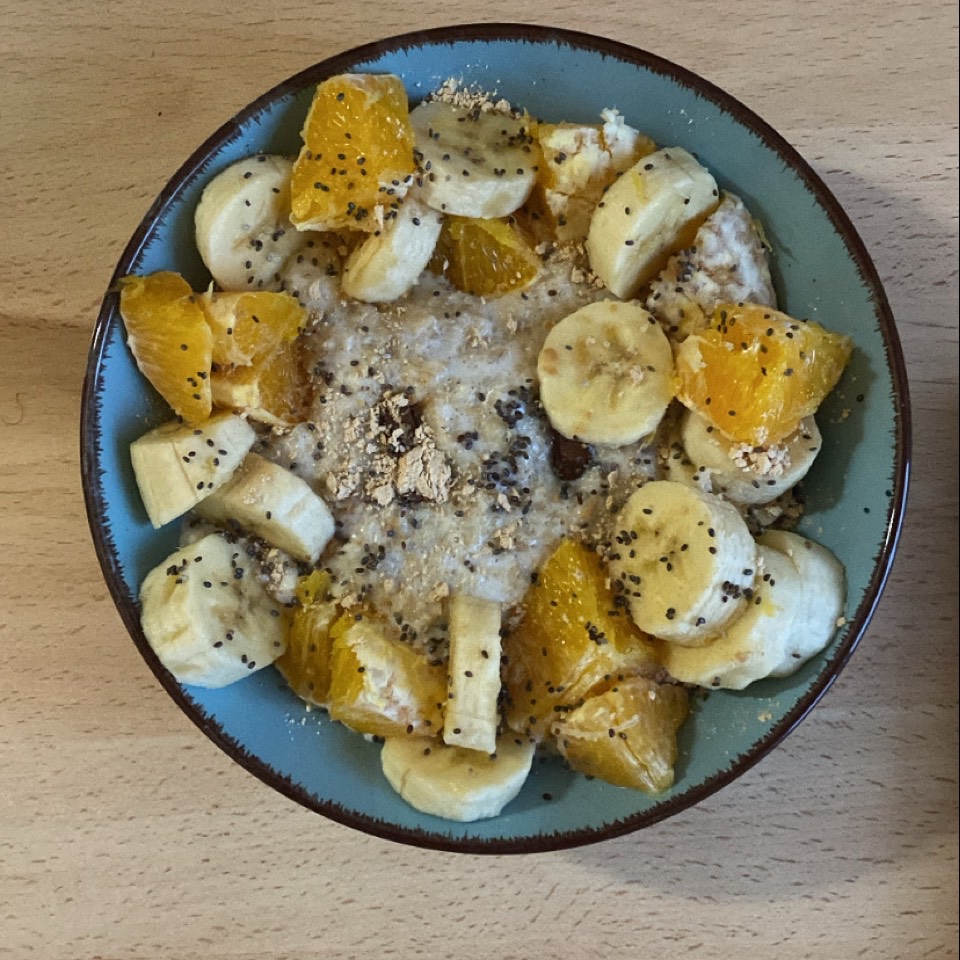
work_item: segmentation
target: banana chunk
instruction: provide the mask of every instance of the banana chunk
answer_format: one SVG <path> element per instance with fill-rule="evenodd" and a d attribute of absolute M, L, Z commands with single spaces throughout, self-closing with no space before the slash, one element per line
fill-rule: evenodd
<path fill-rule="evenodd" d="M 821 435 L 813 416 L 806 417 L 796 431 L 779 443 L 759 446 L 735 442 L 726 437 L 707 420 L 693 411 L 685 410 L 681 415 L 679 435 L 687 460 L 668 459 L 668 473 L 672 478 L 687 479 L 700 485 L 708 478 L 712 492 L 723 495 L 732 502 L 747 505 L 768 503 L 790 490 L 804 478 L 816 459 L 822 444 Z"/>
<path fill-rule="evenodd" d="M 282 613 L 257 578 L 240 543 L 231 543 L 219 533 L 212 533 L 172 554 L 146 576 L 140 591 L 141 623 L 145 636 L 159 659 L 179 682 L 206 687 L 223 687 L 269 665 L 284 652 L 286 641 Z"/>
<path fill-rule="evenodd" d="M 186 425 L 178 421 L 170 421 L 150 431 L 133 442 L 130 448 L 130 456 L 140 494 L 152 525 L 157 528 L 184 514 L 212 493 L 230 478 L 250 449 L 256 436 L 252 427 L 240 417 L 231 413 L 219 413 L 195 425 Z"/>
<path fill-rule="evenodd" d="M 502 218 L 515 211 L 525 202 L 535 183 L 539 161 L 539 153 L 527 122 L 498 111 L 484 112 L 439 101 L 420 103 L 410 114 L 423 179 L 423 197 L 426 203 L 439 212 L 473 218 Z"/>
<path fill-rule="evenodd" d="M 765 532 L 758 540 L 761 547 L 777 551 L 788 557 L 798 572 L 803 588 L 803 600 L 793 629 L 786 640 L 783 658 L 771 671 L 771 676 L 780 677 L 790 675 L 812 657 L 823 650 L 834 636 L 843 611 L 846 595 L 845 571 L 838 559 L 825 547 L 796 533 L 778 530 Z"/>
<path fill-rule="evenodd" d="M 501 638 L 501 609 L 499 603 L 455 593 L 449 600 L 449 639 L 448 696 L 445 708 L 443 738 L 446 744 L 492 753 L 496 750 L 497 727 L 499 723 L 498 702 L 501 687 L 500 670 Z"/>
<path fill-rule="evenodd" d="M 611 291 L 621 299 L 629 299 L 661 270 L 671 254 L 687 245 L 704 219 L 718 204 L 719 190 L 713 177 L 692 155 L 678 146 L 659 150 L 641 159 L 612 184 L 592 216 L 586 243 L 590 265 Z"/>
<path fill-rule="evenodd" d="M 497 816 L 520 791 L 530 771 L 535 750 L 534 742 L 515 734 L 507 733 L 496 743 L 496 752 L 489 755 L 479 751 L 446 745 L 441 742 L 399 737 L 386 739 L 381 752 L 381 765 L 388 782 L 404 800 L 419 811 L 449 820 L 469 822 Z"/>
<path fill-rule="evenodd" d="M 759 546 L 759 569 L 754 585 L 749 591 L 747 607 L 724 631 L 701 647 L 686 647 L 666 642 L 663 663 L 668 673 L 679 681 L 716 689 L 743 689 L 751 683 L 774 674 L 786 655 L 788 637 L 794 636 L 804 601 L 804 585 L 797 570 L 786 556 L 771 548 Z"/>
<path fill-rule="evenodd" d="M 440 233 L 442 218 L 436 211 L 415 199 L 408 197 L 378 231 L 369 237 L 351 253 L 344 266 L 341 284 L 342 292 L 356 299 L 372 303 L 389 302 L 399 298 L 414 286 L 432 256 Z"/>
<path fill-rule="evenodd" d="M 280 156 L 261 154 L 238 161 L 217 174 L 205 188 L 195 213 L 195 238 L 202 260 L 221 289 L 230 291 L 277 290 L 281 288 L 280 272 L 288 259 L 305 245 L 305 237 L 296 230 L 290 220 L 290 179 L 293 165 L 290 159 Z"/>
<path fill-rule="evenodd" d="M 542 402 L 553 427 L 566 437 L 592 443 L 616 446 L 632 443 L 656 430 L 674 393 L 672 349 L 656 319 L 638 304 L 607 300 L 585 306 L 560 321 L 547 336 L 538 358 L 538 374 Z"/>
<path fill-rule="evenodd" d="M 654 636 L 687 646 L 702 646 L 744 611 L 757 569 L 757 549 L 739 510 L 720 498 L 684 484 L 663 480 L 649 482 L 629 497 L 616 522 L 616 535 L 609 566 L 616 583 L 628 599 L 631 613 L 639 628 Z"/>
<path fill-rule="evenodd" d="M 305 481 L 290 471 L 254 453 L 248 453 L 231 478 L 197 505 L 197 513 L 204 519 L 220 524 L 234 522 L 247 531 L 290 554 L 295 559 L 314 564 L 334 533 L 334 519 L 325 503 Z"/>

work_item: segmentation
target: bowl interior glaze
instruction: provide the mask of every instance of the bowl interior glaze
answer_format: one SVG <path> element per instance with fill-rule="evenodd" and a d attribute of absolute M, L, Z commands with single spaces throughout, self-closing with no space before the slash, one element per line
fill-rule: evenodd
<path fill-rule="evenodd" d="M 193 245 L 193 212 L 205 182 L 226 165 L 256 151 L 294 154 L 313 89 L 320 79 L 344 71 L 397 73 L 415 100 L 451 77 L 503 96 L 543 119 L 595 122 L 602 107 L 617 107 L 628 121 L 664 145 L 680 144 L 701 157 L 722 186 L 738 193 L 762 222 L 771 245 L 775 281 L 784 311 L 852 335 L 857 349 L 849 368 L 819 418 L 825 446 L 806 485 L 808 508 L 799 530 L 826 545 L 840 557 L 848 572 L 847 620 L 828 649 L 788 679 L 764 681 L 741 693 L 716 691 L 700 702 L 681 733 L 676 785 L 658 798 L 582 778 L 551 759 L 538 760 L 522 794 L 496 819 L 470 824 L 449 823 L 418 813 L 395 796 L 380 772 L 377 748 L 315 711 L 307 713 L 271 667 L 221 691 L 180 687 L 160 665 L 139 629 L 137 595 L 142 576 L 176 547 L 176 525 L 154 532 L 140 503 L 128 456 L 129 442 L 170 414 L 136 369 L 124 342 L 115 293 L 107 293 L 97 324 L 84 389 L 81 438 L 82 469 L 90 526 L 107 583 L 133 640 L 169 694 L 212 740 L 262 780 L 313 810 L 371 834 L 431 848 L 478 852 L 519 852 L 560 848 L 601 840 L 652 824 L 710 795 L 762 758 L 808 713 L 845 664 L 867 627 L 892 561 L 905 505 L 909 457 L 909 413 L 906 377 L 894 322 L 875 269 L 852 225 L 819 177 L 777 133 L 736 100 L 689 72 L 643 51 L 585 34 L 510 24 L 444 28 L 394 38 L 353 50 L 311 67 L 259 98 L 209 138 L 170 180 L 148 212 L 117 265 L 115 277 L 164 269 L 179 270 L 199 290 L 210 281 Z"/>

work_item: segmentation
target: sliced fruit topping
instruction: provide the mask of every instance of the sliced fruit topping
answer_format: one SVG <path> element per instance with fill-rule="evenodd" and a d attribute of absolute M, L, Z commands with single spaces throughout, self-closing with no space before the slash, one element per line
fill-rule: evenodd
<path fill-rule="evenodd" d="M 405 193 L 415 172 L 413 131 L 410 125 L 407 97 L 402 81 L 394 75 L 346 74 L 332 77 L 318 85 L 302 133 L 304 145 L 294 165 L 291 184 L 291 219 L 298 229 L 375 231 L 392 213 L 394 200 Z"/>
<path fill-rule="evenodd" d="M 520 791 L 531 769 L 535 748 L 533 743 L 517 735 L 505 733 L 497 743 L 495 753 L 489 754 L 425 739 L 387 738 L 381 752 L 381 765 L 385 776 L 395 791 L 414 808 L 422 812 L 449 820 L 468 822 L 497 816 Z"/>
<path fill-rule="evenodd" d="M 723 303 L 746 301 L 776 307 L 777 301 L 770 273 L 768 250 L 760 227 L 740 198 L 725 192 L 719 207 L 703 222 L 691 244 L 671 257 L 665 268 L 651 283 L 646 305 L 664 326 L 671 339 L 678 341 L 708 326 L 716 306 Z"/>
<path fill-rule="evenodd" d="M 442 711 L 447 692 L 446 673 L 443 667 L 390 635 L 375 618 L 367 614 L 348 612 L 332 625 L 333 646 L 331 660 L 331 677 L 328 708 L 330 716 L 358 732 L 378 736 L 439 736 L 443 722 Z"/>
<path fill-rule="evenodd" d="M 328 706 L 331 675 L 331 658 L 333 639 L 330 629 L 341 613 L 336 603 L 329 599 L 327 593 L 331 577 L 323 571 L 315 571 L 299 580 L 295 590 L 296 596 L 300 603 L 291 613 L 287 636 L 286 650 L 274 663 L 295 694 L 308 703 L 323 707 Z"/>
<path fill-rule="evenodd" d="M 843 621 L 842 616 L 846 595 L 845 572 L 843 566 L 832 552 L 822 545 L 791 531 L 775 530 L 764 533 L 758 541 L 762 546 L 779 552 L 788 558 L 799 574 L 803 597 L 793 629 L 785 639 L 783 661 L 771 670 L 771 676 L 782 677 L 793 673 L 808 660 L 826 647 Z"/>
<path fill-rule="evenodd" d="M 688 714 L 688 695 L 683 687 L 658 683 L 642 677 L 632 677 L 618 682 L 607 691 L 586 700 L 583 704 L 554 723 L 552 730 L 561 753 L 573 769 L 617 785 L 654 793 L 662 792 L 674 784 L 674 765 L 678 754 L 676 734 Z"/>
<path fill-rule="evenodd" d="M 680 385 L 677 397 L 688 407 L 696 411 L 733 440 L 756 445 L 777 443 L 795 431 L 804 417 L 813 414 L 838 381 L 853 351 L 850 338 L 827 330 L 815 322 L 795 320 L 785 314 L 760 305 L 746 303 L 717 306 L 710 329 L 685 339 L 676 356 Z"/>
<path fill-rule="evenodd" d="M 497 111 L 457 106 L 443 101 L 430 101 L 419 104 L 410 114 L 422 176 L 424 199 L 433 208 L 443 213 L 472 218 L 503 218 L 517 210 L 528 197 L 535 181 L 540 158 L 530 121 Z"/>
<path fill-rule="evenodd" d="M 198 299 L 186 281 L 178 274 L 164 271 L 145 276 L 127 276 L 120 281 L 120 313 L 126 329 L 128 345 L 140 370 L 176 414 L 189 422 L 201 421 L 210 415 L 212 403 L 209 379 L 211 370 L 213 337 Z"/>
<path fill-rule="evenodd" d="M 642 159 L 614 182 L 598 205 L 591 221 L 586 246 L 591 266 L 613 293 L 622 299 L 630 298 L 663 268 L 671 254 L 689 245 L 701 223 L 719 202 L 719 192 L 714 178 L 692 155 L 677 146 L 659 150 Z"/>
<path fill-rule="evenodd" d="M 540 123 L 535 130 L 543 156 L 534 193 L 530 201 L 552 229 L 553 235 L 559 242 L 578 242 L 586 237 L 592 215 L 606 188 L 623 172 L 656 149 L 652 140 L 626 124 L 616 111 L 604 111 L 602 124 L 588 125 L 569 123 L 550 124 Z"/>
<path fill-rule="evenodd" d="M 306 312 L 297 300 L 289 294 L 277 292 L 225 293 L 211 291 L 201 296 L 201 302 L 214 335 L 212 361 L 218 365 L 249 365 L 277 350 L 280 345 L 294 340 L 301 333 L 306 321 Z"/>
<path fill-rule="evenodd" d="M 287 260 L 304 245 L 305 239 L 290 222 L 290 183 L 292 160 L 280 156 L 259 154 L 238 161 L 217 174 L 206 186 L 195 214 L 195 236 L 200 255 L 220 289 L 235 291 L 280 289 L 280 272 Z"/>
<path fill-rule="evenodd" d="M 495 751 L 499 716 L 501 641 L 501 608 L 498 602 L 456 593 L 449 600 L 449 642 L 448 691 L 444 717 L 443 740 L 448 744 L 491 753 Z"/>
<path fill-rule="evenodd" d="M 264 356 L 248 366 L 214 368 L 211 374 L 211 387 L 213 403 L 216 408 L 226 408 L 243 413 L 251 419 L 274 426 L 284 426 L 299 422 L 308 414 L 313 385 L 302 340 L 298 339 L 281 345 L 274 353 Z"/>
<path fill-rule="evenodd" d="M 325 503 L 303 479 L 285 468 L 255 453 L 248 453 L 231 478 L 197 504 L 197 512 L 201 517 L 214 523 L 235 526 L 286 552 L 295 559 L 308 563 L 315 563 L 334 532 L 334 520 Z"/>
<path fill-rule="evenodd" d="M 146 576 L 140 591 L 141 623 L 145 636 L 160 660 L 179 682 L 206 687 L 223 687 L 271 664 L 285 650 L 286 632 L 281 609 L 274 603 L 251 568 L 242 543 L 232 542 L 215 532 L 173 553 Z"/>
<path fill-rule="evenodd" d="M 256 437 L 253 428 L 240 417 L 228 412 L 220 412 L 192 425 L 171 421 L 156 427 L 133 442 L 130 448 L 131 463 L 145 509 L 152 524 L 157 528 L 184 514 L 230 479 L 250 449 Z"/>
<path fill-rule="evenodd" d="M 743 611 L 757 570 L 756 546 L 741 515 L 732 504 L 696 488 L 666 480 L 649 482 L 632 494 L 617 517 L 615 541 L 611 548 L 609 567 L 637 625 L 647 633 L 685 645 L 701 646 Z"/>
<path fill-rule="evenodd" d="M 414 286 L 433 254 L 441 228 L 440 214 L 409 195 L 400 205 L 396 215 L 354 249 L 344 265 L 341 288 L 346 295 L 368 302 L 377 303 L 393 301 L 404 295 Z"/>
<path fill-rule="evenodd" d="M 449 217 L 444 221 L 430 265 L 431 269 L 447 277 L 457 289 L 480 297 L 496 297 L 527 286 L 539 275 L 540 259 L 516 226 L 506 220 Z"/>
<path fill-rule="evenodd" d="M 637 628 L 608 585 L 607 575 L 595 553 L 576 541 L 568 539 L 561 542 L 539 572 L 524 598 L 522 620 L 502 641 L 505 658 L 503 676 L 507 694 L 507 722 L 514 729 L 541 739 L 546 735 L 553 720 L 582 701 L 588 694 L 622 676 L 655 672 L 658 668 L 655 652 L 647 637 Z"/>
<path fill-rule="evenodd" d="M 560 321 L 549 333 L 540 352 L 537 365 L 541 399 L 553 427 L 565 437 L 592 444 L 625 445 L 652 433 L 659 424 L 674 393 L 673 358 L 670 343 L 654 317 L 638 304 L 607 300 L 585 306 Z"/>
<path fill-rule="evenodd" d="M 696 484 L 735 503 L 752 505 L 768 503 L 790 490 L 802 480 L 812 466 L 821 448 L 821 435 L 813 415 L 805 417 L 795 431 L 778 443 L 756 446 L 732 441 L 709 421 L 693 411 L 681 408 L 677 434 L 679 451 L 671 449 L 667 459 L 668 478 Z"/>
<path fill-rule="evenodd" d="M 709 688 L 740 689 L 768 676 L 783 663 L 787 639 L 795 632 L 798 616 L 802 616 L 803 588 L 799 575 L 787 557 L 768 547 L 758 546 L 758 570 L 753 587 L 748 589 L 748 601 L 742 613 L 720 633 L 699 647 L 685 647 L 670 643 L 664 643 L 663 661 L 668 673 L 679 681 Z"/>

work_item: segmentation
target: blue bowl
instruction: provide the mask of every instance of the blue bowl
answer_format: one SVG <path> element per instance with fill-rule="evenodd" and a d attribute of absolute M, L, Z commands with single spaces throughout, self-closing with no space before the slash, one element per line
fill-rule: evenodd
<path fill-rule="evenodd" d="M 377 42 L 333 57 L 294 76 L 256 100 L 202 144 L 165 186 L 128 244 L 116 268 L 97 321 L 84 386 L 81 431 L 82 473 L 90 527 L 107 584 L 132 639 L 162 685 L 202 731 L 240 764 L 282 793 L 328 818 L 392 840 L 443 850 L 501 853 L 549 850 L 594 842 L 648 826 L 698 802 L 737 777 L 771 751 L 811 710 L 847 662 L 868 626 L 892 563 L 904 512 L 909 468 L 910 430 L 907 380 L 894 320 L 873 264 L 852 224 L 820 178 L 782 137 L 735 99 L 692 73 L 642 50 L 585 34 L 524 25 L 487 24 L 427 30 Z M 301 124 L 317 82 L 345 71 L 396 73 L 415 100 L 451 77 L 499 94 L 544 119 L 595 122 L 599 109 L 612 106 L 661 145 L 681 145 L 701 157 L 722 186 L 739 194 L 763 224 L 773 249 L 773 273 L 783 309 L 852 336 L 856 346 L 852 361 L 819 418 L 825 446 L 806 484 L 807 509 L 799 531 L 828 546 L 845 565 L 849 584 L 845 624 L 827 649 L 790 678 L 759 682 L 744 692 L 714 692 L 699 703 L 681 732 L 676 784 L 661 796 L 651 796 L 577 776 L 555 759 L 539 759 L 521 794 L 498 818 L 465 825 L 415 812 L 395 795 L 380 772 L 378 747 L 301 705 L 272 667 L 220 691 L 183 687 L 158 663 L 139 626 L 138 586 L 145 574 L 177 546 L 175 529 L 153 530 L 141 506 L 128 455 L 130 442 L 170 413 L 140 374 L 125 344 L 115 288 L 120 275 L 178 270 L 199 290 L 210 280 L 193 243 L 193 213 L 205 182 L 231 162 L 258 151 L 296 154 Z"/>

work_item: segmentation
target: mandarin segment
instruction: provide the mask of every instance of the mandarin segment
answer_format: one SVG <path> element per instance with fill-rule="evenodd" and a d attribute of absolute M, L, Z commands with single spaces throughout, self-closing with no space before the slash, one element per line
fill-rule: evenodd
<path fill-rule="evenodd" d="M 407 95 L 400 79 L 394 75 L 346 74 L 330 78 L 317 87 L 302 133 L 304 144 L 294 165 L 291 184 L 291 220 L 298 229 L 375 231 L 397 198 L 403 195 L 415 172 L 413 132 L 409 120 Z"/>
<path fill-rule="evenodd" d="M 306 320 L 306 310 L 291 294 L 274 292 L 224 293 L 211 291 L 203 295 L 201 302 L 214 336 L 212 359 L 217 365 L 248 365 L 273 352 L 282 344 L 295 339 L 304 327 Z"/>
<path fill-rule="evenodd" d="M 589 125 L 570 123 L 538 124 L 536 130 L 543 156 L 531 205 L 549 226 L 556 240 L 563 242 L 578 242 L 586 237 L 591 217 L 604 192 L 624 171 L 657 148 L 650 138 L 626 125 L 621 117 L 613 111 L 605 111 L 604 123 Z"/>
<path fill-rule="evenodd" d="M 528 286 L 540 272 L 540 259 L 515 225 L 505 219 L 478 219 L 450 216 L 444 222 L 430 266 L 432 270 L 445 276 L 459 290 L 481 297 L 496 297 Z"/>
<path fill-rule="evenodd" d="M 678 752 L 676 734 L 688 714 L 688 693 L 680 686 L 663 684 L 641 677 L 632 677 L 589 699 L 554 724 L 552 730 L 561 753 L 573 769 L 616 785 L 653 793 L 662 792 L 673 785 L 675 777 L 674 766 Z"/>
<path fill-rule="evenodd" d="M 210 380 L 213 337 L 202 308 L 188 283 L 179 274 L 163 271 L 145 276 L 127 276 L 120 281 L 119 309 L 126 329 L 128 345 L 140 370 L 175 413 L 189 423 L 196 423 L 209 417 L 212 407 Z"/>
<path fill-rule="evenodd" d="M 442 710 L 446 697 L 446 672 L 443 667 L 390 635 L 374 617 L 365 613 L 342 615 L 331 627 L 333 642 L 330 662 L 331 674 L 328 709 L 331 717 L 360 733 L 375 736 L 437 736 L 442 728 Z"/>
<path fill-rule="evenodd" d="M 680 381 L 678 397 L 687 407 L 703 415 L 726 436 L 735 441 L 759 446 L 779 442 L 797 429 L 802 419 L 815 411 L 837 383 L 852 353 L 851 338 L 832 332 L 812 321 L 801 321 L 765 306 L 746 303 L 717 306 L 709 329 L 687 338 L 677 351 L 677 370 Z"/>
<path fill-rule="evenodd" d="M 660 669 L 652 643 L 633 623 L 626 609 L 616 600 L 597 554 L 576 541 L 566 538 L 546 561 L 524 598 L 522 621 L 504 638 L 503 651 L 506 658 L 503 675 L 507 696 L 507 722 L 514 730 L 543 739 L 554 719 L 580 704 L 586 696 L 624 676 L 653 673 Z"/>
<path fill-rule="evenodd" d="M 235 366 L 213 369 L 211 376 L 211 389 L 214 406 L 246 414 L 251 419 L 274 426 L 284 426 L 302 421 L 308 414 L 312 393 L 307 350 L 302 341 L 298 339 L 281 345 L 274 353 L 259 359 L 249 366 Z"/>
<path fill-rule="evenodd" d="M 287 649 L 274 663 L 295 694 L 306 702 L 324 707 L 328 705 L 331 679 L 331 666 L 330 662 L 333 640 L 330 630 L 339 613 L 337 606 L 331 602 L 314 602 L 295 609 L 291 615 L 287 635 Z"/>

